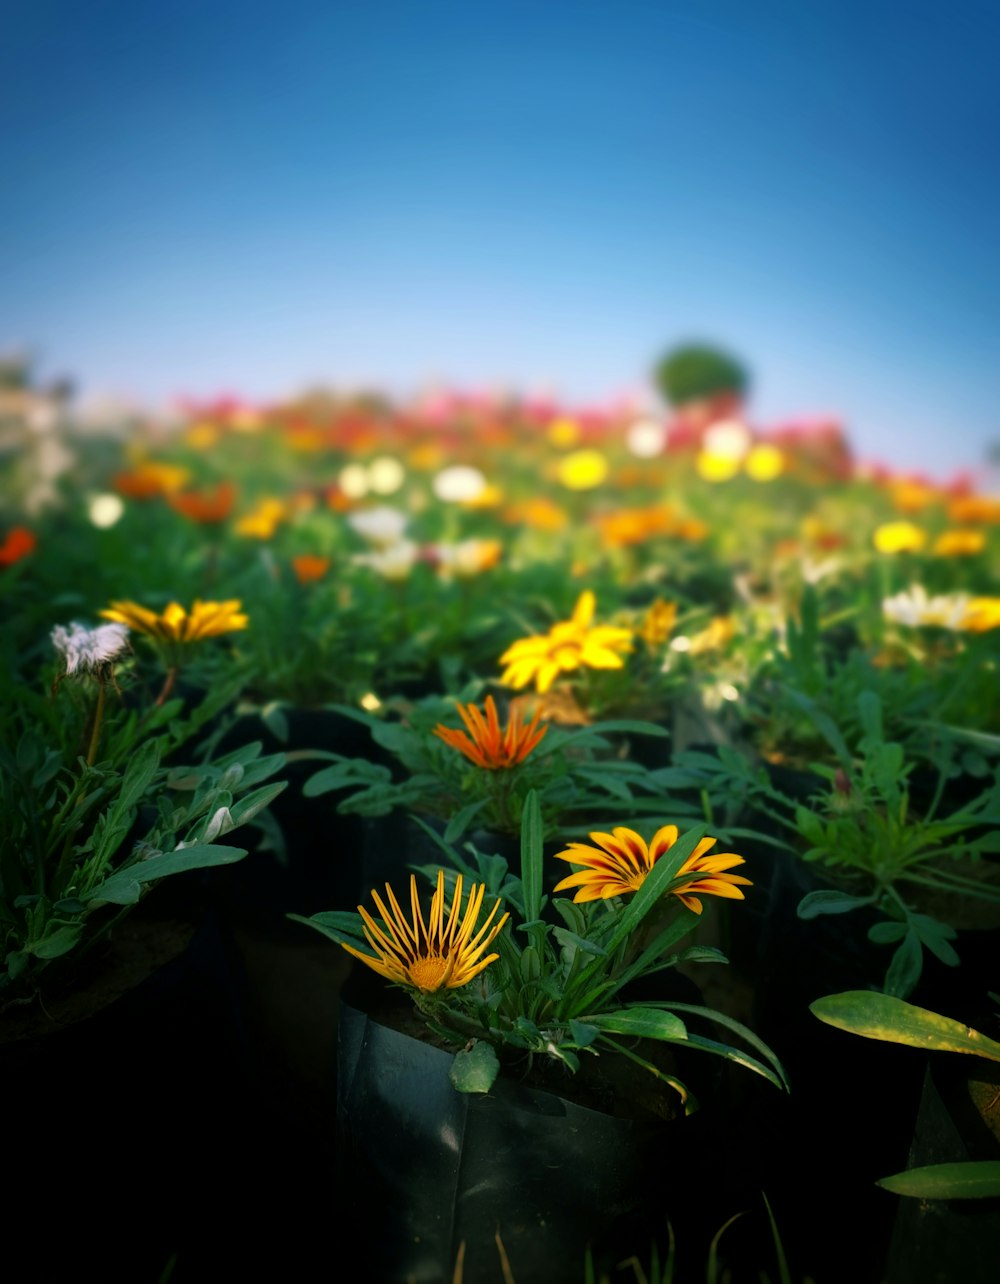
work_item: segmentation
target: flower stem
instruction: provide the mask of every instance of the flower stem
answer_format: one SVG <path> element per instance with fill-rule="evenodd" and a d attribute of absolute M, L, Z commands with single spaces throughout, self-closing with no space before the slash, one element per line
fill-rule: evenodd
<path fill-rule="evenodd" d="M 103 724 L 106 701 L 106 685 L 103 675 L 99 678 L 97 699 L 93 715 L 91 730 L 86 758 L 87 766 L 93 766 L 95 762 Z"/>
<path fill-rule="evenodd" d="M 165 678 L 163 686 L 154 703 L 154 707 L 158 708 L 163 705 L 173 689 L 177 674 L 177 665 L 171 665 L 168 669 Z"/>

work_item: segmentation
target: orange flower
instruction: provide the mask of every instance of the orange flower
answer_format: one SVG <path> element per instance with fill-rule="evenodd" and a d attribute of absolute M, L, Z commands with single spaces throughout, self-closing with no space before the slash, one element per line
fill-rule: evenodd
<path fill-rule="evenodd" d="M 668 535 L 675 530 L 675 519 L 670 509 L 661 504 L 643 509 L 628 509 L 597 515 L 596 521 L 605 545 L 609 547 L 622 547 L 641 543 L 656 536 Z"/>
<path fill-rule="evenodd" d="M 693 542 L 698 542 L 706 538 L 709 532 L 709 525 L 698 518 L 684 518 L 677 522 L 674 532 L 679 538 Z"/>
<path fill-rule="evenodd" d="M 540 496 L 509 507 L 504 514 L 504 520 L 512 524 L 523 524 L 535 530 L 544 531 L 556 531 L 564 529 L 569 523 L 569 516 L 566 511 L 544 496 Z"/>
<path fill-rule="evenodd" d="M 982 530 L 954 529 L 941 533 L 937 538 L 933 546 L 933 553 L 938 556 L 955 556 L 974 555 L 982 551 L 985 546 L 986 538 Z"/>
<path fill-rule="evenodd" d="M 292 567 L 297 580 L 302 584 L 310 583 L 319 580 L 328 572 L 331 562 L 329 558 L 313 555 L 304 554 L 291 558 Z"/>
<path fill-rule="evenodd" d="M 910 515 L 919 514 L 941 499 L 940 492 L 918 480 L 912 479 L 897 479 L 890 484 L 890 494 L 893 505 L 898 512 Z"/>
<path fill-rule="evenodd" d="M 948 506 L 948 519 L 957 525 L 967 523 L 1000 524 L 1000 498 L 985 496 L 968 495 L 954 498 Z"/>
<path fill-rule="evenodd" d="M 37 540 L 34 534 L 27 528 L 23 526 L 14 526 L 8 532 L 3 542 L 0 546 L 0 566 L 8 566 L 12 565 L 35 550 L 37 544 Z"/>
<path fill-rule="evenodd" d="M 965 630 L 978 633 L 990 631 L 1000 626 L 1000 597 L 974 597 L 969 600 L 966 615 L 961 626 Z"/>
<path fill-rule="evenodd" d="M 637 892 L 655 864 L 678 841 L 678 826 L 666 825 L 659 829 L 648 844 L 636 831 L 625 827 L 616 827 L 612 833 L 593 832 L 588 835 L 596 846 L 573 842 L 555 857 L 582 867 L 555 885 L 553 892 L 575 888 L 574 903 L 583 903 Z M 726 871 L 745 862 L 743 857 L 733 853 L 706 854 L 717 840 L 706 835 L 680 867 L 668 891 L 696 913 L 703 912 L 699 895 L 715 895 L 731 899 L 745 899 L 740 887 L 752 885 L 749 879 Z"/>
<path fill-rule="evenodd" d="M 235 502 L 236 492 L 234 485 L 229 482 L 221 482 L 214 489 L 199 491 L 183 491 L 166 495 L 167 503 L 177 512 L 193 521 L 204 524 L 219 523 L 229 517 Z"/>
<path fill-rule="evenodd" d="M 434 734 L 478 766 L 488 770 L 504 770 L 522 763 L 548 732 L 548 726 L 538 728 L 542 710 L 536 711 L 530 723 L 524 727 L 520 708 L 513 708 L 505 728 L 501 729 L 494 698 L 487 695 L 484 705 L 485 715 L 473 704 L 457 704 L 458 711 L 469 733 L 440 724 L 433 729 Z"/>
<path fill-rule="evenodd" d="M 182 467 L 154 461 L 144 461 L 131 470 L 121 471 L 115 474 L 111 482 L 112 487 L 120 494 L 129 498 L 143 500 L 156 498 L 178 490 L 186 483 L 189 477 L 189 471 Z"/>

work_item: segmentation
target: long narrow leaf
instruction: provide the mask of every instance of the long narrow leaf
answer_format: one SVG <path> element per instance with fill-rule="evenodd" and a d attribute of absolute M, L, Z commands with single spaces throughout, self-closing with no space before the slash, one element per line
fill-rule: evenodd
<path fill-rule="evenodd" d="M 926 1051 L 947 1051 L 973 1054 L 1000 1062 L 1000 1044 L 961 1022 L 887 994 L 865 991 L 853 990 L 822 997 L 810 1004 L 810 1011 L 820 1020 L 831 1026 L 868 1038 L 921 1048 Z"/>
<path fill-rule="evenodd" d="M 539 799 L 535 790 L 531 790 L 526 797 L 522 814 L 521 839 L 521 871 L 525 914 L 526 920 L 536 920 L 541 917 L 543 880 L 543 829 Z"/>
<path fill-rule="evenodd" d="M 962 1200 L 1000 1197 L 1000 1161 L 959 1161 L 916 1168 L 878 1180 L 876 1185 L 899 1195 L 928 1199 Z"/>

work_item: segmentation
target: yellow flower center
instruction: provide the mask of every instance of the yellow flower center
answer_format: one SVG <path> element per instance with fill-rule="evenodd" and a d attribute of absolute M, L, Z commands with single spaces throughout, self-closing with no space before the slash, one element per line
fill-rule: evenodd
<path fill-rule="evenodd" d="M 424 992 L 435 992 L 444 985 L 452 969 L 452 961 L 439 955 L 433 955 L 414 959 L 407 967 L 408 976 L 414 986 Z"/>

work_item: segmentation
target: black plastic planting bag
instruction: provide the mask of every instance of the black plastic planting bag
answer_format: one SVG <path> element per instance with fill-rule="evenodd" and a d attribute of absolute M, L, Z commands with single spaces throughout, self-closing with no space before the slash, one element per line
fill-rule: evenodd
<path fill-rule="evenodd" d="M 668 1219 L 676 1226 L 684 1215 L 677 1201 L 704 1198 L 704 1153 L 697 1147 L 698 1115 L 663 1122 L 620 1118 L 578 1105 L 562 1097 L 500 1078 L 488 1094 L 459 1094 L 448 1081 L 453 1055 L 377 1023 L 361 1012 L 342 1003 L 338 1023 L 337 1169 L 340 1213 L 349 1232 L 363 1245 L 364 1277 L 385 1284 L 449 1284 L 464 1243 L 462 1284 L 504 1284 L 500 1240 L 515 1284 L 580 1284 L 588 1245 L 605 1268 L 634 1253 L 647 1262 L 652 1239 L 665 1243 Z"/>

